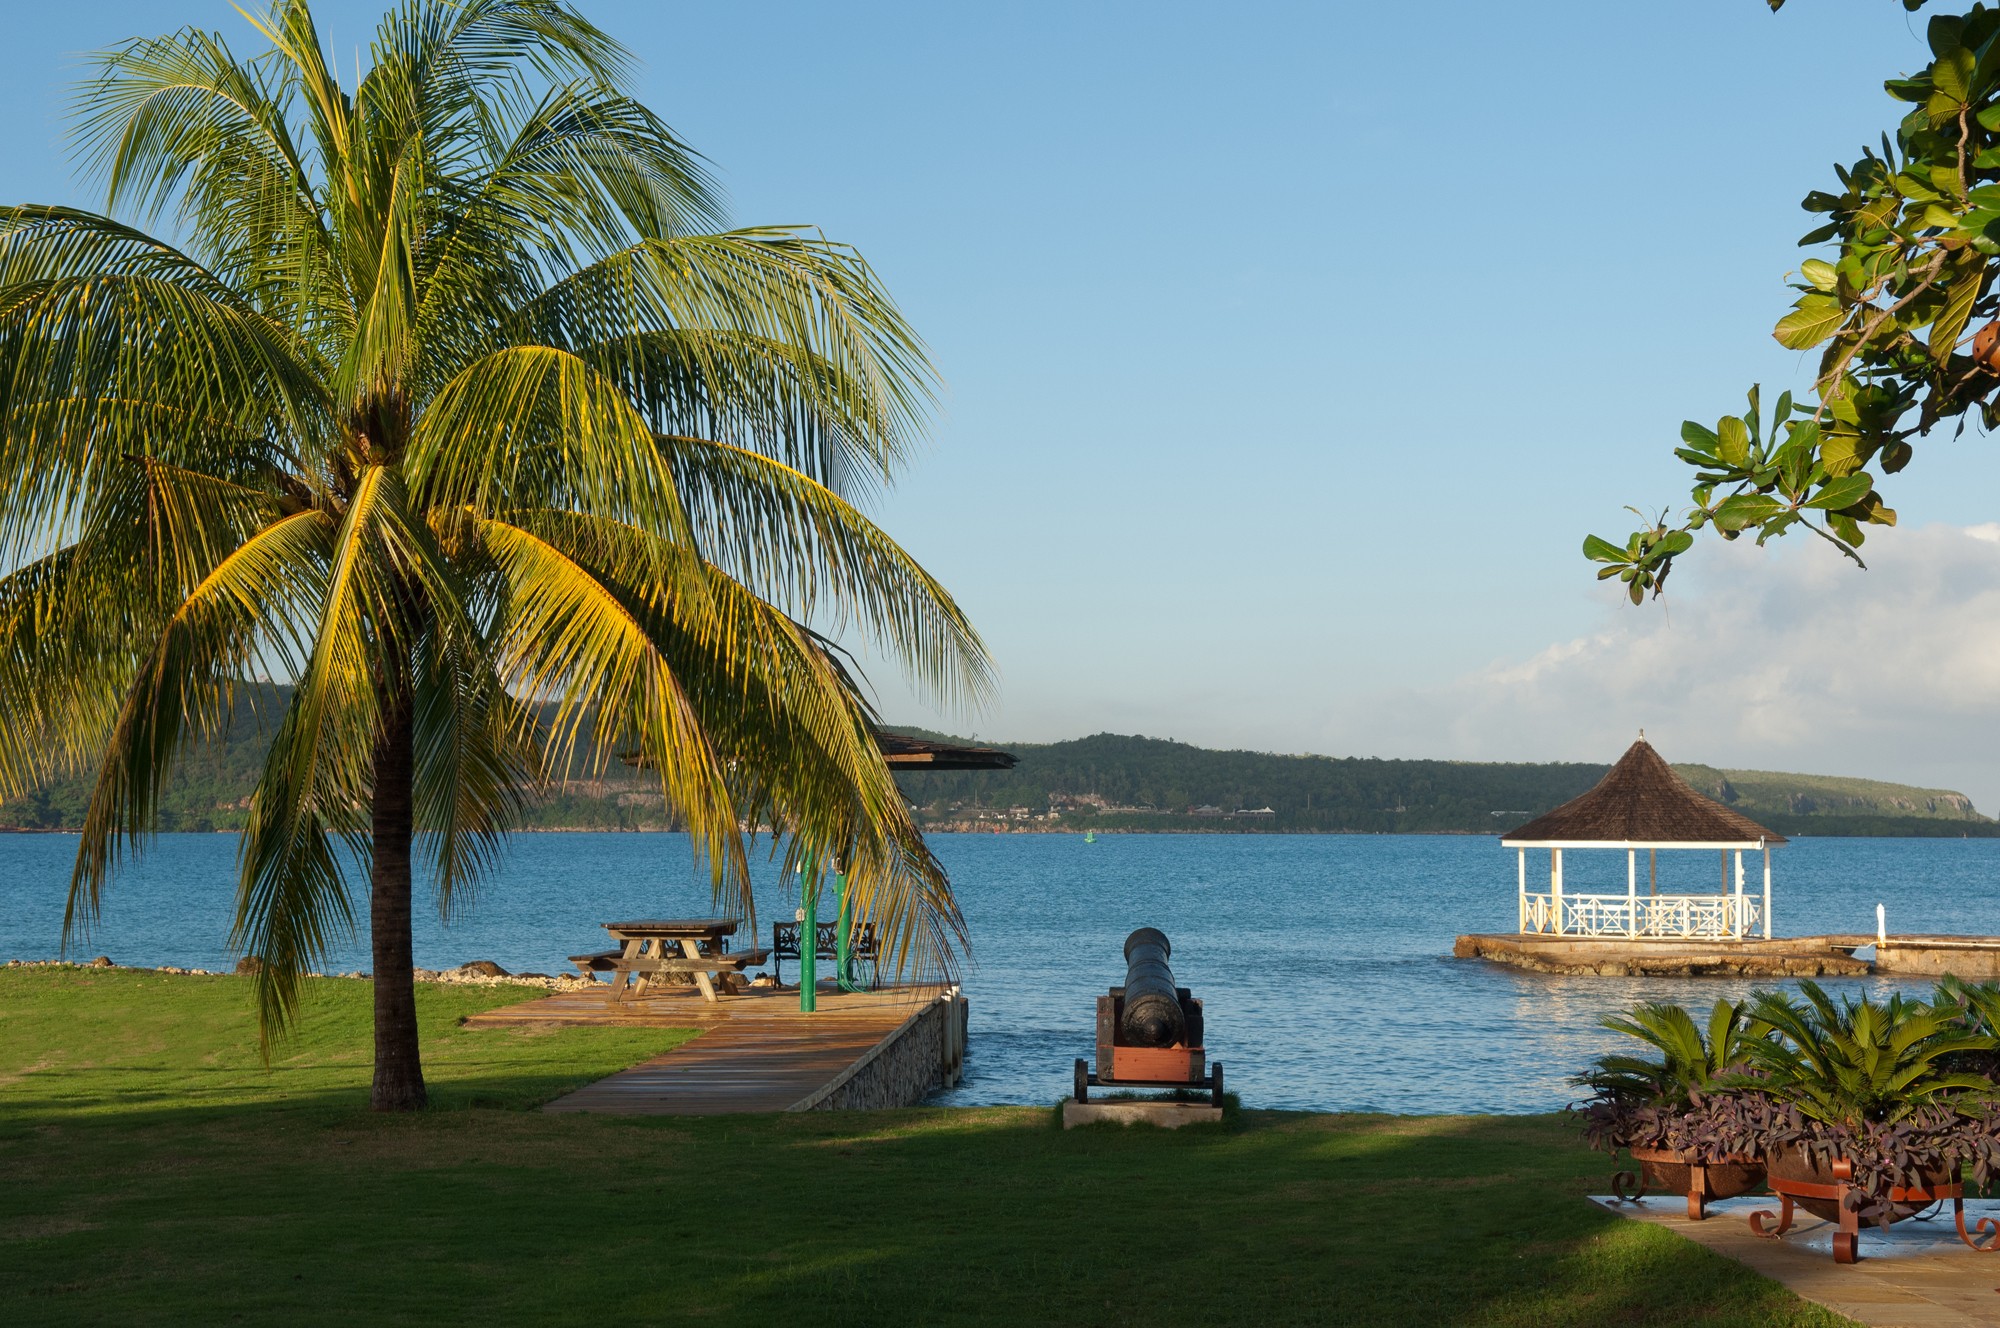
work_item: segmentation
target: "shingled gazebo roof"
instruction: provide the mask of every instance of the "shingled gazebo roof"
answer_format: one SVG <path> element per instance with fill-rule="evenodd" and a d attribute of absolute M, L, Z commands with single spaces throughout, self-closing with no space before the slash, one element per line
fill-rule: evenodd
<path fill-rule="evenodd" d="M 1784 837 L 1692 789 L 1643 738 L 1636 742 L 1596 786 L 1578 797 L 1502 836 L 1504 846 L 1659 846 L 1750 847 L 1787 842 Z"/>

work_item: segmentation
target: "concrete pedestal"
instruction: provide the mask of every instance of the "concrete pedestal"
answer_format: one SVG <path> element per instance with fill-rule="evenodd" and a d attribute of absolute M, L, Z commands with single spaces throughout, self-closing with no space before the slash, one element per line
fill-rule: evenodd
<path fill-rule="evenodd" d="M 1144 1124 L 1172 1129 L 1191 1124 L 1220 1122 L 1224 1116 L 1221 1108 L 1197 1103 L 1170 1101 L 1122 1100 L 1090 1101 L 1081 1104 L 1067 1098 L 1062 1104 L 1064 1129 L 1107 1120 L 1125 1125 Z"/>

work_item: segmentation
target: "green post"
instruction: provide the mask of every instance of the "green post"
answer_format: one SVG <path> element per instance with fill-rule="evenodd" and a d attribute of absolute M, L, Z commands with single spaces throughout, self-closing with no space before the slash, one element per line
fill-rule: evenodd
<path fill-rule="evenodd" d="M 801 882 L 800 961 L 800 1008 L 802 1012 L 813 1012 L 816 1008 L 816 990 L 817 884 L 812 853 L 808 850 L 803 859 L 800 876 Z"/>
<path fill-rule="evenodd" d="M 837 981 L 840 990 L 850 992 L 860 990 L 854 978 L 851 950 L 852 905 L 849 893 L 845 859 L 837 862 L 835 879 L 840 903 L 836 933 Z"/>

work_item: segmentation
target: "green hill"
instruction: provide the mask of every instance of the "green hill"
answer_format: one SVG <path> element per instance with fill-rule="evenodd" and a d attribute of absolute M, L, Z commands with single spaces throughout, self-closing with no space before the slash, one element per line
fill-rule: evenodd
<path fill-rule="evenodd" d="M 922 825 L 939 830 L 1500 833 L 1585 791 L 1606 772 L 1606 765 L 1387 760 L 1213 750 L 1145 737 L 1100 734 L 1064 743 L 1007 745 L 1020 759 L 1013 771 L 899 775 Z M 2000 824 L 1977 813 L 1963 794 L 1859 779 L 1687 766 L 1676 767 L 1693 786 L 1785 835 L 2000 835 Z M 228 832 L 242 827 L 266 742 L 247 702 L 240 707 L 229 741 L 190 753 L 161 800 L 162 829 Z M 670 829 L 676 827 L 654 780 L 614 762 L 601 778 L 573 780 L 530 799 L 526 829 Z M 87 782 L 71 779 L 0 805 L 0 830 L 73 829 L 81 825 L 88 797 Z"/>
<path fill-rule="evenodd" d="M 1491 763 L 1334 757 L 1209 750 L 1166 740 L 1103 734 L 1057 744 L 1005 744 L 1020 760 L 1013 771 L 904 775 L 900 781 L 924 823 L 933 828 L 1498 833 L 1584 792 L 1605 774 L 1608 765 L 1574 763 Z M 1977 813 L 1963 794 L 1860 779 L 1688 766 L 1675 767 L 1693 786 L 1784 834 L 1951 835 L 2000 836 L 2000 824 Z"/>

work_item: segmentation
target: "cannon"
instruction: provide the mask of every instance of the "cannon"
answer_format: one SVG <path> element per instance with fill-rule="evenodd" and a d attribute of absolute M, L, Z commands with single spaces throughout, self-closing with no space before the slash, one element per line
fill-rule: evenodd
<path fill-rule="evenodd" d="M 1091 1086 L 1170 1088 L 1209 1088 L 1214 1106 L 1221 1107 L 1223 1096 L 1223 1067 L 1206 1061 L 1202 1004 L 1187 988 L 1177 986 L 1170 967 L 1171 941 L 1157 928 L 1142 927 L 1130 934 L 1123 945 L 1127 971 L 1125 983 L 1097 998 L 1095 1071 L 1080 1057 L 1074 1064 L 1074 1101 L 1086 1103 Z"/>

